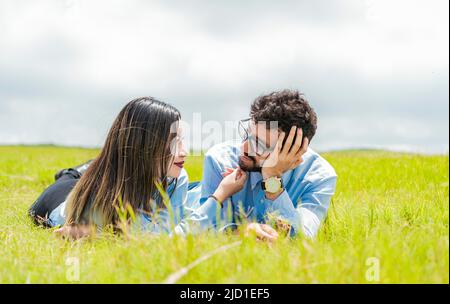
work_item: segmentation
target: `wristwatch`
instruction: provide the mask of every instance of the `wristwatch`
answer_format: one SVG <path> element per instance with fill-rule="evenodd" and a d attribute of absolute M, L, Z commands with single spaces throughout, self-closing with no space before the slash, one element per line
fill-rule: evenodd
<path fill-rule="evenodd" d="M 270 177 L 268 178 L 263 180 L 261 184 L 262 188 L 264 191 L 272 194 L 277 193 L 282 189 L 284 188 L 283 183 L 281 178 L 277 177 Z"/>

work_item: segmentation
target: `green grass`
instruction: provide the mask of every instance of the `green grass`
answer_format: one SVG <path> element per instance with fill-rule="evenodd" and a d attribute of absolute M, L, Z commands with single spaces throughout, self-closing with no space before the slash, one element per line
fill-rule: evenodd
<path fill-rule="evenodd" d="M 53 174 L 59 169 L 80 163 L 95 156 L 99 151 L 52 147 L 0 147 L 0 283 L 67 283 L 73 268 L 66 258 L 78 258 L 80 267 L 79 283 L 161 283 L 171 274 L 220 246 L 242 240 L 242 244 L 232 249 L 222 252 L 199 264 L 181 279 L 179 283 L 372 283 L 365 278 L 369 267 L 366 263 L 373 257 L 379 260 L 379 283 L 449 283 L 449 160 L 448 156 L 425 156 L 375 151 L 352 151 L 323 154 L 335 168 L 339 176 L 338 187 L 329 215 L 316 240 L 312 241 L 299 238 L 294 240 L 282 239 L 275 244 L 269 245 L 234 235 L 204 235 L 184 238 L 163 236 L 137 235 L 131 238 L 107 235 L 95 239 L 72 242 L 55 238 L 50 231 L 33 226 L 25 214 L 29 206 L 45 187 L 53 181 Z M 201 179 L 202 158 L 190 158 L 186 164 L 191 180 Z"/>

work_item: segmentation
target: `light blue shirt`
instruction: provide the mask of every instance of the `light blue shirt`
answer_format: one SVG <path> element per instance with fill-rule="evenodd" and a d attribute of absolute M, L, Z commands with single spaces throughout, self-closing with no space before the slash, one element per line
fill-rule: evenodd
<path fill-rule="evenodd" d="M 270 215 L 283 219 L 291 225 L 290 235 L 294 236 L 300 233 L 307 237 L 314 238 L 327 214 L 331 199 L 335 192 L 337 177 L 335 171 L 329 163 L 316 152 L 309 148 L 303 156 L 303 163 L 293 170 L 287 172 L 281 177 L 285 188 L 284 192 L 274 201 L 267 199 L 261 186 L 262 176 L 260 172 L 250 172 L 243 189 L 224 202 L 222 210 L 217 210 L 217 203 L 209 198 L 215 191 L 223 178 L 222 174 L 226 168 L 234 168 L 238 167 L 241 144 L 236 142 L 226 142 L 213 147 L 205 154 L 203 180 L 200 187 L 192 190 L 191 197 L 197 197 L 189 202 L 191 208 L 199 211 L 203 216 L 207 216 L 209 225 L 217 228 L 232 224 L 238 224 L 242 221 L 249 221 L 261 223 L 265 223 L 270 219 Z M 202 208 L 196 209 L 196 201 L 200 204 Z"/>

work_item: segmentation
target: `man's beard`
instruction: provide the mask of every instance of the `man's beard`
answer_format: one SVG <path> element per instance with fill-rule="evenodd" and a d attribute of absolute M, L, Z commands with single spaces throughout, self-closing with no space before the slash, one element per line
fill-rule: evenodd
<path fill-rule="evenodd" d="M 261 172 L 262 168 L 256 164 L 256 159 L 252 156 L 250 156 L 246 153 L 244 153 L 245 156 L 252 160 L 252 164 L 250 165 L 246 163 L 239 157 L 239 166 L 243 171 L 248 172 Z"/>

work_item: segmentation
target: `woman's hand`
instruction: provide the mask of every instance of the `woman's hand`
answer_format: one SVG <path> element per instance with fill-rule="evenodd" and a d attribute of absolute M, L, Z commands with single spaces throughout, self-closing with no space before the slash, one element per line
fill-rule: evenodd
<path fill-rule="evenodd" d="M 70 239 L 74 240 L 93 235 L 93 231 L 95 231 L 92 227 L 85 225 L 77 225 L 73 226 L 64 226 L 54 231 L 54 234 L 62 238 Z"/>
<path fill-rule="evenodd" d="M 244 186 L 247 179 L 247 173 L 238 167 L 237 169 L 227 169 L 227 172 L 223 175 L 225 176 L 214 193 L 213 196 L 221 203 L 231 196 L 238 192 L 242 190 Z"/>

